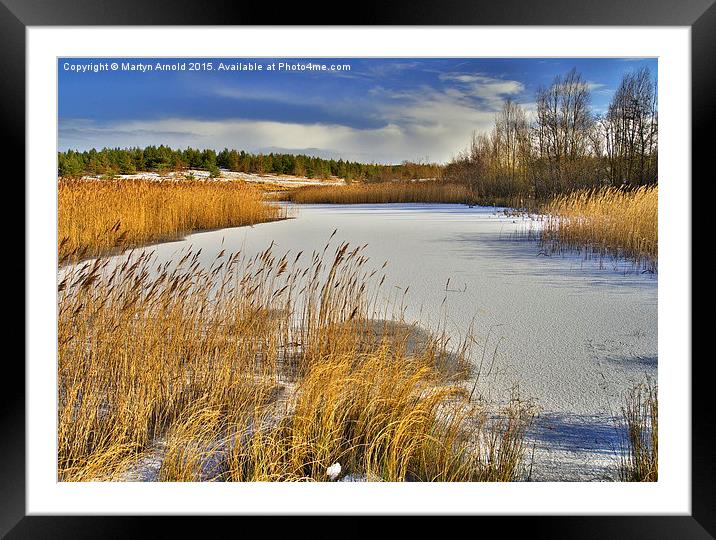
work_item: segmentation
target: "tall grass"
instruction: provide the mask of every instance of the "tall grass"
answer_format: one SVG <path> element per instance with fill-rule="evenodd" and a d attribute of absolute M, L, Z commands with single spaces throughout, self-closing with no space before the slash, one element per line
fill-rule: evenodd
<path fill-rule="evenodd" d="M 245 183 L 200 181 L 158 182 L 147 180 L 62 180 L 58 181 L 58 254 L 60 262 L 86 258 L 152 242 L 173 239 L 196 230 L 247 225 L 284 218 L 286 212 L 280 206 L 264 203 L 260 190 Z"/>
<path fill-rule="evenodd" d="M 609 188 L 581 191 L 557 197 L 543 207 L 542 212 L 546 215 L 542 232 L 542 241 L 550 250 L 557 251 L 565 248 L 583 250 L 586 254 L 609 255 L 628 258 L 652 270 L 656 269 L 658 258 L 658 186 L 628 190 Z"/>
<path fill-rule="evenodd" d="M 620 479 L 624 481 L 651 482 L 658 481 L 658 387 L 649 382 L 632 387 L 626 397 L 622 412 L 623 425 L 626 431 L 626 443 L 622 453 L 619 472 Z"/>
<path fill-rule="evenodd" d="M 345 186 L 308 186 L 283 194 L 283 198 L 292 202 L 302 204 L 372 204 L 395 203 L 473 203 L 474 199 L 470 188 L 463 184 L 448 184 L 434 181 L 414 182 L 391 182 L 352 184 Z"/>
<path fill-rule="evenodd" d="M 494 415 L 467 394 L 460 382 L 470 370 L 461 350 L 453 354 L 439 338 L 416 340 L 415 327 L 372 320 L 372 314 L 386 310 L 377 304 L 375 292 L 383 281 L 380 271 L 368 269 L 363 249 L 341 244 L 331 249 L 328 243 L 322 252 L 277 256 L 271 247 L 254 257 L 221 252 L 205 264 L 199 252 L 187 251 L 178 262 L 157 264 L 150 254 L 127 255 L 118 262 L 102 259 L 63 269 L 59 283 L 58 340 L 58 467 L 60 481 L 122 480 L 140 459 L 162 447 L 159 479 L 170 481 L 227 480 L 327 480 L 327 467 L 339 462 L 344 473 L 374 480 L 512 480 L 520 473 L 524 435 L 531 414 L 520 402 Z"/>

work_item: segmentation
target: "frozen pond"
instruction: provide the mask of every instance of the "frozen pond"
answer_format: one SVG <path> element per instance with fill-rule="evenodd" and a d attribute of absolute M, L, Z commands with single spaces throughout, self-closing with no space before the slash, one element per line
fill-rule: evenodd
<path fill-rule="evenodd" d="M 167 260 L 189 245 L 203 249 L 208 262 L 222 249 L 253 254 L 264 250 L 273 240 L 276 253 L 321 250 L 334 229 L 339 229 L 334 240 L 357 245 L 368 244 L 366 253 L 375 267 L 389 260 L 384 295 L 396 298 L 408 286 L 406 318 L 433 327 L 446 314 L 449 331 L 457 337 L 465 335 L 474 320 L 476 362 L 486 342 L 488 361 L 497 350 L 489 377 L 483 376 L 483 388 L 492 387 L 492 399 L 506 399 L 517 385 L 521 397 L 535 399 L 541 411 L 530 436 L 529 458 L 534 444 L 533 480 L 592 480 L 607 477 L 615 464 L 619 440 L 612 416 L 618 414 L 624 390 L 647 375 L 657 378 L 657 276 L 625 271 L 608 262 L 583 261 L 580 256 L 543 256 L 537 243 L 515 234 L 534 226 L 527 218 L 510 217 L 495 209 L 457 205 L 402 204 L 398 205 L 306 205 L 295 208 L 295 219 L 246 227 L 195 234 L 182 241 L 151 246 L 159 261 Z"/>

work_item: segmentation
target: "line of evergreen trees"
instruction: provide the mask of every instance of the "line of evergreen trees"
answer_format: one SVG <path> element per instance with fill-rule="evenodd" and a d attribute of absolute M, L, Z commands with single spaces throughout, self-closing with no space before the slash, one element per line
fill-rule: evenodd
<path fill-rule="evenodd" d="M 284 174 L 319 178 L 338 177 L 350 180 L 372 181 L 403 180 L 422 178 L 437 178 L 441 170 L 440 165 L 405 162 L 398 165 L 368 164 L 343 160 L 327 159 L 312 156 L 276 153 L 262 154 L 253 154 L 242 151 L 225 149 L 219 152 L 209 149 L 175 149 L 162 145 L 142 148 L 105 148 L 101 150 L 93 149 L 81 152 L 70 150 L 58 153 L 58 175 L 62 177 L 77 177 L 85 175 L 101 175 L 132 174 L 145 171 L 164 173 L 189 169 L 205 169 L 218 176 L 220 168 L 238 172 L 261 174 Z"/>

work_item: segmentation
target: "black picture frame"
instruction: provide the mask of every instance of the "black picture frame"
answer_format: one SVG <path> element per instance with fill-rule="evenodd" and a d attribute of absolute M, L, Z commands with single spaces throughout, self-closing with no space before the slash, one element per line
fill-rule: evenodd
<path fill-rule="evenodd" d="M 580 1 L 560 0 L 523 1 L 513 0 L 494 2 L 458 0 L 418 4 L 403 0 L 389 3 L 363 2 L 352 13 L 339 17 L 324 7 L 313 8 L 305 3 L 275 5 L 250 1 L 232 4 L 217 1 L 161 0 L 150 4 L 134 0 L 0 0 L 0 104 L 3 146 L 18 156 L 25 148 L 25 31 L 28 26 L 132 25 L 227 25 L 290 24 L 305 25 L 347 23 L 354 25 L 449 25 L 686 26 L 691 27 L 692 55 L 692 170 L 695 177 L 713 152 L 707 126 L 715 117 L 716 82 L 716 6 L 713 0 L 642 0 L 634 3 L 621 0 Z M 711 364 L 705 356 L 692 364 L 692 512 L 690 516 L 494 517 L 484 521 L 510 520 L 510 531 L 525 528 L 531 537 L 572 538 L 710 538 L 716 537 L 715 464 L 713 448 L 714 410 L 708 399 L 712 384 L 707 372 Z M 4 400 L 0 412 L 0 533 L 10 538 L 125 538 L 148 533 L 147 521 L 156 518 L 110 517 L 25 516 L 25 378 L 23 369 L 16 377 L 6 377 L 0 399 Z M 180 517 L 180 525 L 186 534 L 199 525 L 203 535 L 210 534 L 205 524 Z M 24 162 L 15 158 L 13 162 L 24 172 Z M 25 280 L 25 290 L 33 286 Z"/>

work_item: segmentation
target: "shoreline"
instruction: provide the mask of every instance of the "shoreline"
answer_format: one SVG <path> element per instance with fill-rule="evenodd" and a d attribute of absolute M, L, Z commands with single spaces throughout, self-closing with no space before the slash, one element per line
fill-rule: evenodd
<path fill-rule="evenodd" d="M 123 247 L 117 247 L 112 250 L 98 254 L 90 255 L 85 256 L 79 259 L 73 259 L 69 258 L 57 266 L 58 270 L 74 264 L 79 264 L 86 261 L 105 257 L 109 258 L 119 256 L 128 252 L 139 249 L 143 249 L 157 245 L 177 243 L 186 241 L 188 237 L 195 234 L 206 233 L 224 230 L 238 229 L 248 227 L 254 227 L 258 225 L 280 222 L 297 218 L 294 216 L 285 216 L 278 218 L 259 222 L 252 224 L 239 225 L 235 226 L 217 227 L 205 229 L 197 229 L 188 231 L 184 231 L 175 236 L 163 238 L 159 238 L 140 244 Z"/>

